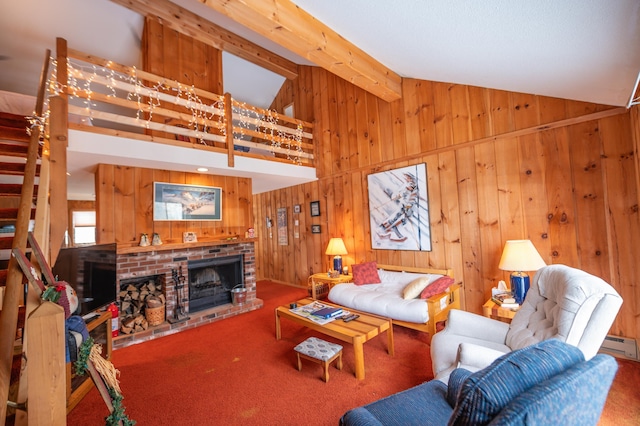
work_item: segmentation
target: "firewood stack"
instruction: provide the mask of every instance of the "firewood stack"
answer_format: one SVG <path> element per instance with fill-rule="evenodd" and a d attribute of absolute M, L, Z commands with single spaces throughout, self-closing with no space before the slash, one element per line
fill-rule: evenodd
<path fill-rule="evenodd" d="M 157 284 L 152 280 L 140 286 L 130 284 L 123 290 L 119 292 L 121 315 L 122 320 L 121 323 L 120 332 L 124 334 L 129 334 L 139 332 L 148 329 L 149 323 L 145 315 L 146 308 L 156 308 L 165 306 L 165 297 L 162 291 L 162 286 Z"/>

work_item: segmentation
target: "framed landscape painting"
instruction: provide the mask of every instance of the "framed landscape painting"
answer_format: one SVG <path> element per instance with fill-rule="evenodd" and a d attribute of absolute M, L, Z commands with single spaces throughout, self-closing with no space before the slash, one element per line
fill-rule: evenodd
<path fill-rule="evenodd" d="M 221 188 L 195 185 L 164 183 L 162 182 L 154 182 L 153 204 L 153 216 L 155 221 L 206 220 L 220 221 L 222 218 Z"/>
<path fill-rule="evenodd" d="M 431 244 L 427 184 L 426 163 L 419 164 L 368 175 L 369 204 L 372 248 L 377 249 L 431 251 Z"/>

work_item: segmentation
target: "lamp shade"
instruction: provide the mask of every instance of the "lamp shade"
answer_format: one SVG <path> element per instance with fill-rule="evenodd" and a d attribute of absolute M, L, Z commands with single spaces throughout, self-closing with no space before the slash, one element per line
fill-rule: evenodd
<path fill-rule="evenodd" d="M 326 251 L 326 255 L 330 255 L 337 256 L 346 255 L 347 251 L 344 243 L 342 238 L 331 238 L 328 244 Z"/>
<path fill-rule="evenodd" d="M 507 271 L 535 271 L 547 265 L 544 261 L 530 240 L 507 240 L 499 264 L 499 269 Z"/>

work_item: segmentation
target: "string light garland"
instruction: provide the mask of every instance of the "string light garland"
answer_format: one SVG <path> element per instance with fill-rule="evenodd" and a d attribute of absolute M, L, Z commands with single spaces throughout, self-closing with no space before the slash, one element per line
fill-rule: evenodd
<path fill-rule="evenodd" d="M 186 128 L 201 145 L 214 146 L 215 138 L 226 137 L 226 120 L 232 119 L 234 123 L 234 139 L 246 140 L 248 136 L 260 133 L 266 142 L 265 147 L 275 154 L 280 154 L 296 164 L 301 165 L 304 152 L 302 146 L 304 132 L 302 124 L 297 123 L 295 129 L 279 125 L 280 117 L 276 111 L 268 110 L 260 110 L 250 105 L 232 100 L 233 118 L 224 116 L 225 102 L 223 96 L 215 95 L 214 99 L 206 101 L 199 96 L 195 87 L 164 79 L 154 82 L 140 78 L 136 67 L 128 68 L 128 72 L 116 70 L 113 63 L 109 61 L 104 66 L 73 60 L 67 57 L 67 85 L 61 84 L 58 80 L 58 65 L 56 59 L 50 57 L 51 69 L 47 82 L 47 92 L 43 116 L 38 118 L 35 114 L 29 118 L 30 124 L 29 132 L 36 127 L 45 135 L 50 114 L 49 105 L 49 98 L 67 93 L 70 101 L 81 98 L 84 114 L 92 125 L 100 109 L 97 103 L 103 97 L 123 99 L 136 106 L 129 109 L 135 111 L 130 118 L 134 120 L 138 127 L 183 135 L 183 131 L 175 128 Z M 162 113 L 156 112 L 161 108 L 165 108 L 164 102 L 184 108 L 183 112 L 165 109 Z M 176 120 L 187 125 L 171 124 L 173 118 L 157 118 L 177 115 L 167 114 L 168 110 L 182 117 Z"/>
<path fill-rule="evenodd" d="M 303 130 L 302 124 L 298 123 L 294 133 L 287 132 L 283 130 L 283 126 L 279 125 L 280 117 L 278 111 L 268 110 L 263 114 L 254 107 L 245 103 L 238 103 L 238 107 L 234 105 L 233 110 L 234 115 L 239 117 L 239 125 L 241 136 L 245 136 L 243 129 L 248 129 L 262 133 L 262 138 L 271 142 L 272 153 L 279 152 L 283 146 L 286 150 L 284 155 L 289 160 L 299 165 L 303 164 L 301 160 L 303 152 L 302 146 Z"/>

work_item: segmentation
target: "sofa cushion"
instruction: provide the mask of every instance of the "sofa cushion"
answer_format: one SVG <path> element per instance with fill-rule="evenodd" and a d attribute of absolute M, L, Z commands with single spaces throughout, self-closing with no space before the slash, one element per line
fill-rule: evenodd
<path fill-rule="evenodd" d="M 352 309 L 386 317 L 397 320 L 418 323 L 426 323 L 429 319 L 428 307 L 425 301 L 417 298 L 408 300 L 402 299 L 402 291 L 405 286 L 400 283 L 384 281 L 381 276 L 381 283 L 364 285 L 348 284 L 335 285 L 331 289 L 328 296 L 329 300 L 348 309 Z"/>
<path fill-rule="evenodd" d="M 381 283 L 378 273 L 377 266 L 377 262 L 373 261 L 357 264 L 352 265 L 353 279 L 354 284 L 359 285 Z"/>
<path fill-rule="evenodd" d="M 447 385 L 439 381 L 432 380 L 373 402 L 363 407 L 351 410 L 344 414 L 340 420 L 340 425 L 346 426 L 399 425 L 445 425 L 451 415 L 452 409 L 446 400 Z"/>
<path fill-rule="evenodd" d="M 567 369 L 573 365 L 584 360 L 582 352 L 574 346 L 567 345 L 555 339 L 550 339 L 533 346 L 511 352 L 502 356 L 492 363 L 490 367 L 475 373 L 468 377 L 461 386 L 455 408 L 448 425 L 484 425 L 491 421 L 513 398 L 537 384 L 554 376 Z"/>
<path fill-rule="evenodd" d="M 461 388 L 466 379 L 472 374 L 472 372 L 463 368 L 457 368 L 450 374 L 448 383 L 447 394 L 447 401 L 451 407 L 455 407 L 456 402 Z"/>
<path fill-rule="evenodd" d="M 426 287 L 420 294 L 420 299 L 426 299 L 433 296 L 444 292 L 455 282 L 454 278 L 448 276 L 444 276 L 439 278 L 431 284 Z"/>
<path fill-rule="evenodd" d="M 554 424 L 563 425 L 597 425 L 618 366 L 614 358 L 608 355 L 600 354 L 588 361 L 579 363 L 571 367 L 564 372 L 534 386 L 528 391 L 516 397 L 492 420 L 491 425 L 538 424 L 548 424 L 551 418 Z"/>
<path fill-rule="evenodd" d="M 429 278 L 425 276 L 426 277 L 421 277 L 414 280 L 409 283 L 403 290 L 403 297 L 405 300 L 414 299 L 418 297 L 421 293 L 429 284 Z"/>

